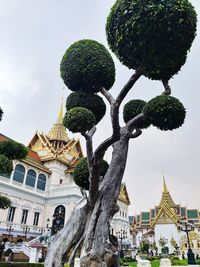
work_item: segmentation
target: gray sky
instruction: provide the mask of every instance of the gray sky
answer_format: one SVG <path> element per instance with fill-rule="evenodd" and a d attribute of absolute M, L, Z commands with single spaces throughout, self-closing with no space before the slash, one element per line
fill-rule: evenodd
<path fill-rule="evenodd" d="M 0 105 L 4 111 L 3 119 L 0 125 L 1 132 L 10 137 L 27 145 L 36 130 L 47 132 L 56 120 L 62 96 L 70 95 L 70 90 L 62 89 L 64 85 L 59 75 L 59 65 L 62 57 L 68 46 L 79 39 L 88 38 L 97 40 L 107 46 L 105 31 L 106 18 L 114 0 L 75 0 L 71 1 L 63 0 L 0 0 L 0 32 L 1 36 L 0 49 Z M 187 115 L 185 123 L 182 128 L 171 132 L 162 132 L 153 127 L 144 131 L 143 135 L 136 140 L 131 141 L 126 171 L 124 177 L 132 204 L 130 210 L 130 214 L 150 208 L 159 203 L 162 189 L 162 176 L 164 171 L 168 186 L 175 202 L 194 208 L 200 208 L 199 194 L 200 190 L 200 140 L 200 124 L 199 107 L 200 89 L 198 84 L 199 78 L 200 62 L 199 58 L 200 52 L 200 27 L 198 27 L 198 33 L 186 63 L 179 74 L 170 82 L 173 91 L 172 95 L 179 98 L 184 104 L 187 110 Z M 125 101 L 136 98 L 148 100 L 162 92 L 162 87 L 161 83 L 142 78 L 128 96 Z M 117 75 L 115 84 L 110 92 L 115 96 L 133 72 L 121 65 L 113 54 L 116 63 Z M 99 129 L 95 138 L 95 144 L 109 135 L 109 110 L 107 115 L 99 125 Z M 191 0 L 198 14 L 200 14 L 200 0 Z M 106 156 L 110 160 L 110 151 Z M 85 143 L 81 138 L 83 148 Z"/>

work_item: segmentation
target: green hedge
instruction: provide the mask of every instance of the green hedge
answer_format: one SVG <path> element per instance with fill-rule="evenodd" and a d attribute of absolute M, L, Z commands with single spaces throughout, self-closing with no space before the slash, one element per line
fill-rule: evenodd
<path fill-rule="evenodd" d="M 177 266 L 184 266 L 188 265 L 187 259 L 181 260 L 172 259 L 171 262 L 172 265 Z"/>

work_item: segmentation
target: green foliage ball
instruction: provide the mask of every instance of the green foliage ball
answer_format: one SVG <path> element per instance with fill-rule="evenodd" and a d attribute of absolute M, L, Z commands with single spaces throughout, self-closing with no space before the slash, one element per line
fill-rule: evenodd
<path fill-rule="evenodd" d="M 143 109 L 146 104 L 147 103 L 143 100 L 135 99 L 137 100 L 132 100 L 127 103 L 124 107 L 123 112 L 123 118 L 125 123 L 126 123 L 133 118 L 139 114 L 143 112 Z M 134 126 L 141 129 L 145 128 L 148 128 L 150 126 L 150 122 L 145 118 L 143 119 Z"/>
<path fill-rule="evenodd" d="M 80 187 L 86 189 L 84 190 L 89 190 L 89 172 L 87 158 L 82 158 L 76 166 L 74 170 L 73 176 L 74 174 L 74 180 L 76 184 Z M 102 176 L 104 176 L 106 173 L 109 166 L 107 162 L 104 160 L 102 160 L 100 164 L 101 164 L 100 169 L 101 167 L 100 174 Z"/>
<path fill-rule="evenodd" d="M 9 176 L 11 173 L 13 169 L 13 165 L 11 160 L 10 160 L 5 156 L 0 154 L 0 174 L 4 174 Z"/>
<path fill-rule="evenodd" d="M 66 101 L 66 109 L 69 110 L 75 107 L 83 107 L 88 109 L 94 113 L 96 119 L 96 123 L 97 123 L 102 119 L 105 114 L 106 110 L 106 106 L 102 98 L 99 96 L 95 94 L 81 91 L 76 91 L 78 92 L 74 92 L 69 95 Z"/>
<path fill-rule="evenodd" d="M 8 159 L 12 160 L 16 159 L 18 160 L 23 159 L 27 156 L 28 152 L 28 150 L 24 145 L 19 143 L 12 140 L 8 140 L 0 142 L 0 154 L 2 154 L 8 158 Z"/>
<path fill-rule="evenodd" d="M 78 133 L 83 133 L 91 129 L 96 123 L 95 115 L 89 110 L 85 108 L 79 107 L 75 107 L 66 112 L 63 121 L 64 126 L 70 130 L 71 132 L 75 133 L 80 132 Z"/>
<path fill-rule="evenodd" d="M 114 62 L 111 56 L 105 47 L 101 44 L 93 40 L 89 40 L 85 39 L 74 43 L 67 49 L 62 59 L 60 67 L 61 76 L 64 82 L 69 89 L 73 91 L 81 91 L 98 92 L 102 86 L 107 90 L 111 88 L 115 80 L 115 69 Z"/>
<path fill-rule="evenodd" d="M 162 130 L 166 131 L 167 130 L 171 130 L 181 127 L 184 122 L 185 117 L 186 113 L 185 109 L 182 103 L 176 98 L 171 96 L 162 95 L 154 98 L 149 101 L 144 108 L 144 112 L 151 124 Z"/>
<path fill-rule="evenodd" d="M 0 106 L 0 122 L 2 120 L 3 112 L 3 111 Z"/>
<path fill-rule="evenodd" d="M 152 79 L 159 80 L 169 80 L 172 76 L 178 72 L 186 60 L 187 52 L 190 48 L 196 34 L 197 15 L 193 7 L 188 0 L 117 0 L 112 8 L 107 20 L 106 30 L 108 42 L 112 50 L 123 64 L 132 69 L 136 69 L 142 65 L 144 68 L 144 75 Z"/>
<path fill-rule="evenodd" d="M 0 209 L 6 209 L 10 207 L 12 203 L 11 200 L 4 196 L 1 196 L 0 194 Z"/>

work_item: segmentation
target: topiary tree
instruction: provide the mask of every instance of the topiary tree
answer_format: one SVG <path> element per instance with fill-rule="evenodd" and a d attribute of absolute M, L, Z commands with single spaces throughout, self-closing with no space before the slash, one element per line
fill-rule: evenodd
<path fill-rule="evenodd" d="M 17 160 L 22 159 L 26 157 L 28 152 L 27 148 L 23 145 L 12 140 L 6 140 L 0 142 L 0 175 L 6 176 L 10 176 L 11 173 L 13 169 L 13 165 L 12 160 Z M 0 209 L 7 209 L 11 204 L 11 202 L 7 197 L 3 196 L 0 195 Z M 1 108 L 0 109 L 0 120 L 1 122 L 3 112 Z"/>
<path fill-rule="evenodd" d="M 64 125 L 74 132 L 79 132 L 86 138 L 87 157 L 78 164 L 74 174 L 80 186 L 89 189 L 87 194 L 82 190 L 83 200 L 75 207 L 67 224 L 51 241 L 45 263 L 45 267 L 60 267 L 64 264 L 62 260 L 70 252 L 69 267 L 74 266 L 73 260 L 77 250 L 81 247 L 81 267 L 103 267 L 118 266 L 116 245 L 110 235 L 109 228 L 111 219 L 118 210 L 117 201 L 126 164 L 129 141 L 140 136 L 143 128 L 147 128 L 150 124 L 162 130 L 174 130 L 183 124 L 185 116 L 185 109 L 178 99 L 170 96 L 171 92 L 169 81 L 181 68 L 185 61 L 189 50 L 196 34 L 196 12 L 188 0 L 117 0 L 112 8 L 107 20 L 106 31 L 109 46 L 123 64 L 136 71 L 134 73 L 115 98 L 108 91 L 115 81 L 115 67 L 112 59 L 105 47 L 95 41 L 89 40 L 81 40 L 71 45 L 67 50 L 61 62 L 61 75 L 67 87 L 73 91 L 77 91 L 75 95 L 70 95 L 67 101 L 67 111 L 65 116 Z M 145 103 L 143 100 L 133 99 L 126 104 L 123 111 L 125 125 L 121 126 L 119 120 L 119 109 L 124 99 L 141 76 L 161 81 L 162 94 Z M 94 149 L 93 144 L 93 137 L 96 131 L 97 117 L 98 113 L 99 99 L 96 95 L 98 91 L 104 96 L 110 106 L 110 116 L 112 127 L 112 134 Z M 101 163 L 107 149 L 112 146 L 113 150 L 112 159 L 103 178 L 101 174 Z"/>

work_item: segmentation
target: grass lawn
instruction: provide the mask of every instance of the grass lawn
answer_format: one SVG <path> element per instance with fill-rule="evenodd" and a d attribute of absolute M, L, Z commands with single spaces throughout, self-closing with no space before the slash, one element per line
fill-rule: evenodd
<path fill-rule="evenodd" d="M 160 263 L 160 261 L 151 261 L 150 264 L 151 262 L 151 267 L 159 267 Z M 128 264 L 130 265 L 128 266 L 137 267 L 137 262 L 133 262 Z"/>

